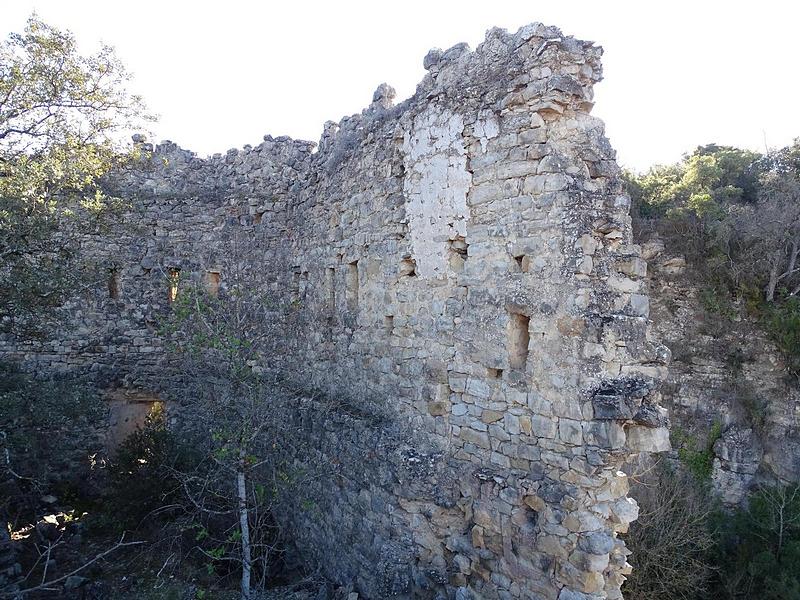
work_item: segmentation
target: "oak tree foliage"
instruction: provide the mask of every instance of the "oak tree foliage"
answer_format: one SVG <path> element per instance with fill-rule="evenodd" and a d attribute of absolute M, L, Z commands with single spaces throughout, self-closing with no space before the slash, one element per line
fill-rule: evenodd
<path fill-rule="evenodd" d="M 732 317 L 743 310 L 763 323 L 790 358 L 790 371 L 800 372 L 800 139 L 791 146 L 763 154 L 715 144 L 699 147 L 677 164 L 653 167 L 644 175 L 627 175 L 627 186 L 635 208 L 633 216 L 640 235 L 645 238 L 652 229 L 663 237 L 672 252 L 687 259 L 705 305 L 713 312 Z"/>
<path fill-rule="evenodd" d="M 97 230 L 115 199 L 103 192 L 102 176 L 132 157 L 122 142 L 125 133 L 142 127 L 148 119 L 142 99 L 128 91 L 129 74 L 110 46 L 103 46 L 94 54 L 82 54 L 72 33 L 54 28 L 32 14 L 23 33 L 12 33 L 0 45 L 0 308 L 3 330 L 31 331 L 56 318 L 55 308 L 63 302 L 66 291 L 76 288 L 87 275 L 77 256 L 81 235 Z"/>

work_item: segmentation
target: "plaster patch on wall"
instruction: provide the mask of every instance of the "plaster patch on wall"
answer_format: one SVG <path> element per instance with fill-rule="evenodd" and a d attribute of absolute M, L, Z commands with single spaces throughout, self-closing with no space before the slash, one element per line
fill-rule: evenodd
<path fill-rule="evenodd" d="M 155 395 L 141 392 L 117 391 L 109 393 L 108 398 L 109 415 L 108 420 L 108 429 L 106 433 L 106 444 L 109 451 L 114 451 L 134 432 L 144 427 L 149 417 L 165 410 L 165 403 Z"/>
<path fill-rule="evenodd" d="M 448 263 L 448 241 L 460 236 L 465 237 L 469 210 L 466 199 L 471 183 L 471 176 L 467 169 L 467 158 L 462 138 L 464 122 L 461 116 L 441 107 L 430 106 L 414 118 L 410 130 L 405 133 L 403 147 L 406 175 L 404 181 L 404 192 L 406 200 L 406 209 L 417 275 L 426 279 L 446 276 Z"/>
<path fill-rule="evenodd" d="M 498 136 L 500 131 L 499 124 L 497 118 L 493 112 L 488 110 L 484 110 L 479 113 L 478 118 L 474 126 L 474 136 L 478 139 L 481 146 L 481 151 L 485 152 L 489 140 Z"/>

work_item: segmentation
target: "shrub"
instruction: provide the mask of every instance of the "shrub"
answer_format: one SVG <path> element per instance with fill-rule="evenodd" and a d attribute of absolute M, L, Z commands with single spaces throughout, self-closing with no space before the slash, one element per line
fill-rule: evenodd
<path fill-rule="evenodd" d="M 627 546 L 632 550 L 631 561 L 634 567 L 623 589 L 625 597 L 629 600 L 669 600 L 705 598 L 713 572 L 708 553 L 714 542 L 707 524 L 711 510 L 707 499 L 690 478 L 662 467 L 656 469 L 655 476 L 637 486 L 633 493 L 640 506 L 639 518 L 631 526 L 626 539 Z"/>
<path fill-rule="evenodd" d="M 747 506 L 736 510 L 732 515 L 718 513 L 714 519 L 717 541 L 714 547 L 714 560 L 719 568 L 718 577 L 715 582 L 715 597 L 726 598 L 733 600 L 755 598 L 766 600 L 800 600 L 800 485 L 779 486 L 760 489 L 750 497 Z"/>
<path fill-rule="evenodd" d="M 789 370 L 795 374 L 800 372 L 800 299 L 794 296 L 783 302 L 763 306 L 763 320 L 768 331 L 779 347 L 787 356 L 789 363 Z"/>
<path fill-rule="evenodd" d="M 167 427 L 163 412 L 157 412 L 148 416 L 145 426 L 131 434 L 119 447 L 115 456 L 109 467 L 109 486 L 104 511 L 117 529 L 135 529 L 142 525 L 145 518 L 154 512 L 172 503 L 178 494 L 179 482 L 170 472 L 170 467 L 181 460 L 181 451 L 175 437 Z"/>
<path fill-rule="evenodd" d="M 767 399 L 757 393 L 752 384 L 748 382 L 743 378 L 739 377 L 733 383 L 732 390 L 744 414 L 746 421 L 754 431 L 756 431 L 760 436 L 764 436 L 768 433 L 765 429 L 769 418 L 769 403 Z"/>
<path fill-rule="evenodd" d="M 55 494 L 60 500 L 81 503 L 97 493 L 96 483 L 104 447 L 100 433 L 106 414 L 106 406 L 93 388 L 73 378 L 61 377 L 39 380 L 9 364 L 0 363 L 0 461 L 0 481 L 8 482 L 7 490 L 0 494 L 0 511 L 6 510 L 12 521 L 29 515 L 43 494 Z"/>
<path fill-rule="evenodd" d="M 703 308 L 707 311 L 721 316 L 731 320 L 737 316 L 738 312 L 733 305 L 730 293 L 725 289 L 718 287 L 703 287 L 700 291 L 699 298 Z"/>
<path fill-rule="evenodd" d="M 678 428 L 673 430 L 673 439 L 678 448 L 678 457 L 699 484 L 704 484 L 710 481 L 713 470 L 713 447 L 715 443 L 722 435 L 722 424 L 716 421 L 712 426 L 706 441 L 702 447 L 698 447 L 698 443 L 695 438 Z"/>

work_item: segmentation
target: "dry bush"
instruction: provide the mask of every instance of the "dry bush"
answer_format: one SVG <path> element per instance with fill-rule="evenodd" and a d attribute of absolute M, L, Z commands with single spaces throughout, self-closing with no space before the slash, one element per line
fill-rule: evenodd
<path fill-rule="evenodd" d="M 632 493 L 640 505 L 639 519 L 632 524 L 625 543 L 633 553 L 630 559 L 634 570 L 623 588 L 627 600 L 673 600 L 705 598 L 713 571 L 709 556 L 714 541 L 708 525 L 713 508 L 707 497 L 697 489 L 690 477 L 657 466 L 647 479 L 638 483 Z"/>

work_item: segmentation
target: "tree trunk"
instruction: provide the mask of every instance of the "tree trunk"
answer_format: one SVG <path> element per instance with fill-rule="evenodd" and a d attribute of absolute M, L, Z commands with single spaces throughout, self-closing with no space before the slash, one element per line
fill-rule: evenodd
<path fill-rule="evenodd" d="M 768 283 L 765 289 L 765 298 L 767 302 L 773 302 L 776 288 L 779 280 L 779 266 L 782 256 L 782 251 L 779 251 L 774 254 Z"/>
<path fill-rule="evenodd" d="M 797 259 L 800 252 L 800 246 L 798 246 L 798 242 L 794 239 L 792 242 L 792 248 L 790 254 L 789 264 L 786 270 L 786 276 L 791 277 L 794 271 Z"/>
<path fill-rule="evenodd" d="M 251 596 L 250 590 L 251 570 L 251 553 L 247 501 L 247 496 L 246 477 L 243 452 L 241 453 L 239 467 L 236 472 L 237 482 L 238 511 L 239 515 L 241 537 L 242 555 L 241 600 L 250 600 Z"/>

